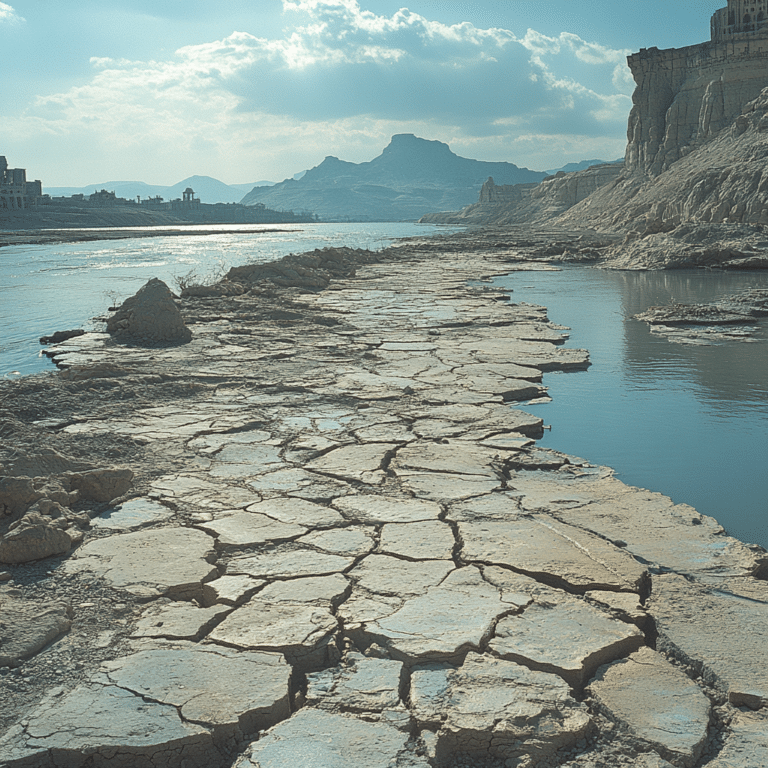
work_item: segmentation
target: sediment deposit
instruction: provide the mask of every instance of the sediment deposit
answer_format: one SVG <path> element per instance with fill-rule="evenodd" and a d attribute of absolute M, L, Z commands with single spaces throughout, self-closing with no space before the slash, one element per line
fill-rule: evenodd
<path fill-rule="evenodd" d="M 536 446 L 544 425 L 516 402 L 546 396 L 546 372 L 586 369 L 588 352 L 562 346 L 568 334 L 548 321 L 545 308 L 515 303 L 476 279 L 516 268 L 510 249 L 474 250 L 460 237 L 452 247 L 415 243 L 376 254 L 348 250 L 322 251 L 262 269 L 232 270 L 222 295 L 185 297 L 178 305 L 192 339 L 182 344 L 127 343 L 104 333 L 74 337 L 49 350 L 62 372 L 4 383 L 0 392 L 3 530 L 33 514 L 36 525 L 68 535 L 68 548 L 45 559 L 5 565 L 0 601 L 0 767 L 137 766 L 272 768 L 307 766 L 645 767 L 756 768 L 768 749 L 766 552 L 728 537 L 715 521 L 658 494 L 625 486 L 608 469 Z"/>

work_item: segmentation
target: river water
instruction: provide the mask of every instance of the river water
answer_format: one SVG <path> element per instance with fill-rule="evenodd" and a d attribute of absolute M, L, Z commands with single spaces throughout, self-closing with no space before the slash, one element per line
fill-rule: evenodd
<path fill-rule="evenodd" d="M 662 493 L 718 519 L 734 537 L 768 546 L 768 319 L 761 324 L 755 342 L 703 347 L 680 346 L 654 334 L 632 316 L 653 305 L 676 301 L 690 303 L 709 301 L 749 287 L 768 287 L 768 275 L 761 273 L 728 273 L 704 271 L 616 272 L 580 267 L 568 267 L 555 271 L 517 272 L 495 280 L 496 285 L 512 291 L 512 300 L 545 305 L 552 321 L 573 328 L 568 345 L 588 348 L 593 363 L 587 372 L 545 375 L 553 402 L 526 407 L 551 425 L 541 444 L 615 468 L 621 480 Z M 261 227 L 243 226 L 251 233 L 147 238 L 52 245 L 15 246 L 0 248 L 0 376 L 11 378 L 54 368 L 40 353 L 39 337 L 61 329 L 97 327 L 89 320 L 136 292 L 150 277 L 161 277 L 175 290 L 177 279 L 193 271 L 204 281 L 213 281 L 233 266 L 274 260 L 290 253 L 328 246 L 382 248 L 395 238 L 451 231 L 417 224 L 298 224 Z"/>
<path fill-rule="evenodd" d="M 11 246 L 0 248 L 0 376 L 11 377 L 53 369 L 52 364 L 42 354 L 38 339 L 57 331 L 80 328 L 91 330 L 95 327 L 90 318 L 105 314 L 108 307 L 120 303 L 153 277 L 161 278 L 176 292 L 178 278 L 193 272 L 201 282 L 213 282 L 223 276 L 231 266 L 272 261 L 287 255 L 329 246 L 379 249 L 391 244 L 391 239 L 450 232 L 456 229 L 409 223 L 221 225 L 222 235 L 194 235 L 195 229 L 212 230 L 217 226 L 188 227 L 189 236 L 155 237 L 44 245 Z"/>
<path fill-rule="evenodd" d="M 690 504 L 702 513 L 715 517 L 732 536 L 768 547 L 768 318 L 760 321 L 753 343 L 730 342 L 715 346 L 679 345 L 650 332 L 648 325 L 632 318 L 654 304 L 706 302 L 752 287 L 768 288 L 768 273 L 732 273 L 698 270 L 655 272 L 620 272 L 569 266 L 557 271 L 518 272 L 495 280 L 495 285 L 514 291 L 510 300 L 547 306 L 549 319 L 572 328 L 567 346 L 589 349 L 592 365 L 586 372 L 546 374 L 544 378 L 553 402 L 525 407 L 552 425 L 540 444 L 617 469 L 618 478 L 631 485 L 662 492 L 676 502 Z"/>

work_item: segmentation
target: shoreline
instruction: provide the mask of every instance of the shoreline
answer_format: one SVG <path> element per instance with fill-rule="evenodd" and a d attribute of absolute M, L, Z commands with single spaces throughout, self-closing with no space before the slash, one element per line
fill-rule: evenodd
<path fill-rule="evenodd" d="M 0 248 L 15 245 L 41 245 L 59 243 L 68 243 L 155 237 L 194 236 L 206 236 L 228 234 L 259 234 L 292 231 L 266 225 L 271 228 L 259 229 L 200 229 L 193 231 L 185 231 L 185 227 L 199 227 L 199 224 L 180 224 L 161 228 L 137 227 L 116 228 L 110 227 L 99 228 L 53 229 L 6 231 L 0 229 Z"/>
<path fill-rule="evenodd" d="M 0 678 L 8 713 L 0 740 L 3 767 L 43 766 L 56 749 L 75 762 L 83 744 L 64 727 L 72 712 L 105 706 L 121 690 L 120 711 L 139 719 L 143 699 L 153 700 L 163 724 L 141 745 L 116 719 L 90 747 L 150 762 L 172 743 L 185 745 L 205 764 L 248 768 L 281 759 L 279 744 L 326 734 L 340 756 L 358 739 L 380 739 L 382 755 L 360 755 L 358 765 L 373 768 L 406 756 L 413 766 L 447 766 L 472 743 L 472 765 L 493 766 L 500 760 L 578 767 L 691 765 L 741 754 L 744 768 L 758 764 L 768 723 L 765 678 L 768 593 L 766 555 L 728 537 L 715 521 L 658 494 L 625 486 L 610 471 L 535 445 L 543 423 L 513 405 L 541 393 L 547 371 L 584 368 L 587 353 L 561 347 L 564 334 L 547 320 L 545 308 L 512 304 L 504 292 L 469 287 L 467 283 L 514 269 L 501 249 L 472 251 L 470 235 L 453 243 L 417 241 L 377 253 L 332 249 L 316 261 L 231 270 L 228 283 L 244 290 L 179 302 L 193 341 L 183 346 L 119 345 L 104 333 L 70 339 L 51 352 L 66 369 L 1 385 L 0 424 L 9 446 L 0 459 L 15 477 L 36 472 L 63 487 L 55 492 L 75 548 L 52 559 L 10 566 L 10 587 L 0 591 L 0 611 L 69 601 L 73 615 L 59 624 L 58 640 Z M 119 503 L 89 499 L 73 477 L 118 466 L 134 474 Z M 187 713 L 177 686 L 145 675 L 166 665 L 191 688 L 221 703 L 216 715 Z M 236 684 L 245 662 L 257 669 L 263 698 L 254 702 Z M 485 699 L 501 687 L 509 693 L 467 721 L 461 696 Z M 217 673 L 203 684 L 193 671 L 215 661 Z M 654 710 L 675 737 L 643 721 Z M 530 712 L 525 729 L 514 721 L 520 706 Z M 537 740 L 525 735 L 534 726 L 550 736 Z M 721 629 L 734 623 L 742 629 L 735 638 Z M 627 686 L 644 695 L 621 698 Z M 77 489 L 81 500 L 61 504 Z M 321 278 L 327 288 L 307 292 Z"/>

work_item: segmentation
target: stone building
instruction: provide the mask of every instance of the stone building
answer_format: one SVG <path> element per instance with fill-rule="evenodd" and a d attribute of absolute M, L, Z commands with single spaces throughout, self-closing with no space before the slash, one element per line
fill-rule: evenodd
<path fill-rule="evenodd" d="M 194 190 L 190 187 L 188 187 L 184 190 L 182 199 L 175 199 L 170 202 L 170 208 L 175 211 L 182 210 L 199 210 L 201 203 L 200 199 L 195 197 Z"/>
<path fill-rule="evenodd" d="M 113 206 L 119 203 L 124 204 L 128 204 L 127 200 L 117 198 L 115 191 L 109 191 L 105 189 L 99 190 L 90 195 L 88 199 L 91 204 L 102 206 Z"/>
<path fill-rule="evenodd" d="M 0 212 L 4 212 L 27 209 L 36 205 L 42 195 L 42 184 L 40 180 L 27 182 L 25 169 L 10 169 L 5 156 L 0 156 Z"/>
<path fill-rule="evenodd" d="M 768 84 L 768 0 L 728 0 L 728 6 L 716 12 L 711 19 L 712 40 L 703 43 L 678 49 L 644 49 L 628 57 L 628 64 L 637 84 L 628 126 L 628 142 L 625 161 L 628 171 L 640 170 L 654 176 L 663 172 L 673 163 L 703 144 L 739 117 L 748 103 L 755 99 Z"/>
<path fill-rule="evenodd" d="M 711 37 L 713 42 L 722 42 L 735 39 L 740 36 L 768 29 L 768 0 L 728 0 L 728 7 L 715 12 L 711 20 Z"/>

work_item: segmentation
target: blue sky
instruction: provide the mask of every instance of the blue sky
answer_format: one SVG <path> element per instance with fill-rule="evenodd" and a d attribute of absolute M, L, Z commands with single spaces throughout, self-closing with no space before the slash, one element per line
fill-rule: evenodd
<path fill-rule="evenodd" d="M 376 157 L 395 132 L 446 141 L 457 154 L 484 160 L 507 161 L 539 170 L 593 157 L 612 159 L 623 155 L 633 83 L 625 64 L 626 55 L 643 47 L 678 47 L 708 40 L 710 15 L 726 0 L 610 2 L 603 0 L 227 0 L 211 3 L 202 0 L 0 0 L 0 154 L 49 186 L 78 185 L 116 180 L 140 180 L 156 184 L 172 184 L 194 174 L 210 175 L 229 183 L 282 179 L 319 163 L 328 153 L 356 163 Z"/>

